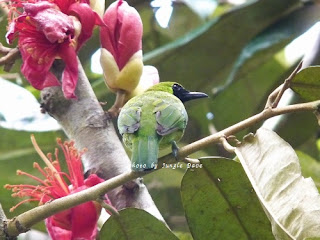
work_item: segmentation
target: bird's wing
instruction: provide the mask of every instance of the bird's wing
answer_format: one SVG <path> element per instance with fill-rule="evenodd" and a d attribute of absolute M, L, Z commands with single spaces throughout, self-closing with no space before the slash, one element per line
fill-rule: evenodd
<path fill-rule="evenodd" d="M 124 108 L 122 109 L 119 115 L 118 122 L 118 127 L 120 134 L 129 133 L 133 133 L 137 131 L 139 129 L 140 125 L 141 112 L 141 108 L 136 106 L 130 106 L 132 107 Z"/>
<path fill-rule="evenodd" d="M 168 104 L 164 102 L 160 103 L 155 109 L 154 113 L 156 114 L 157 128 L 157 133 L 162 136 L 168 135 L 169 134 L 178 130 L 184 130 L 186 126 L 188 118 L 186 111 L 183 105 L 174 103 L 175 104 Z"/>

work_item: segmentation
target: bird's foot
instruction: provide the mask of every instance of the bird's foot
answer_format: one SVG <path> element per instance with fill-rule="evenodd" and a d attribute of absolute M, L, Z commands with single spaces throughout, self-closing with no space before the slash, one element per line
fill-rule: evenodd
<path fill-rule="evenodd" d="M 114 118 L 118 117 L 119 114 L 121 110 L 122 109 L 118 107 L 113 105 L 107 112 L 111 118 Z"/>
<path fill-rule="evenodd" d="M 176 142 L 174 140 L 172 143 L 172 153 L 176 160 L 178 160 L 179 150 L 179 148 Z"/>

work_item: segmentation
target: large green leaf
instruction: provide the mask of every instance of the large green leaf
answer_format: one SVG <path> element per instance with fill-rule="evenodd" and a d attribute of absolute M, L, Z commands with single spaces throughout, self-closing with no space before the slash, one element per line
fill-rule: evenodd
<path fill-rule="evenodd" d="M 291 88 L 303 98 L 304 100 L 309 101 L 319 100 L 320 98 L 320 66 L 311 66 L 300 71 L 294 78 L 291 83 Z"/>
<path fill-rule="evenodd" d="M 270 222 L 268 220 L 248 179 L 239 163 L 228 159 L 215 158 L 201 160 L 202 168 L 189 169 L 182 180 L 181 191 L 182 200 L 191 233 L 195 239 L 203 240 L 204 239 L 226 239 L 230 240 L 253 239 L 274 239 L 271 230 Z"/>
<path fill-rule="evenodd" d="M 320 19 L 320 5 L 316 4 L 308 4 L 292 12 L 269 27 L 253 39 L 243 48 L 232 69 L 224 85 L 214 90 L 214 92 L 220 92 L 235 81 L 244 77 L 253 70 L 272 58 L 272 56 L 280 50 L 291 41 L 303 33 Z"/>
<path fill-rule="evenodd" d="M 214 99 L 210 104 L 210 111 L 214 113 L 215 117 L 213 120 L 215 127 L 220 130 L 247 118 L 257 113 L 260 109 L 259 108 L 263 107 L 267 99 L 268 94 L 272 92 L 276 82 L 278 82 L 280 75 L 285 71 L 285 67 L 275 59 L 272 59 L 263 64 L 258 68 L 249 72 L 242 78 L 236 81 Z"/>
<path fill-rule="evenodd" d="M 128 208 L 123 210 L 119 211 L 119 216 L 113 215 L 109 218 L 103 226 L 100 232 L 100 239 L 107 240 L 145 240 L 156 239 L 177 240 L 178 238 L 167 228 L 165 224 L 150 214 L 140 209 Z"/>
<path fill-rule="evenodd" d="M 146 54 L 144 58 L 147 64 L 155 65 L 158 68 L 162 81 L 175 81 L 180 82 L 193 89 L 204 88 L 209 85 L 216 84 L 223 80 L 229 72 L 232 65 L 238 55 L 251 38 L 276 21 L 287 12 L 294 8 L 299 1 L 295 0 L 284 0 L 280 1 L 274 0 L 262 0 L 258 1 L 252 1 L 221 16 L 212 20 L 201 27 L 181 38 L 161 48 Z"/>
<path fill-rule="evenodd" d="M 292 147 L 275 133 L 273 131 L 261 128 L 257 132 L 255 136 L 251 135 L 246 137 L 241 145 L 236 148 L 236 153 L 262 204 L 272 224 L 275 237 L 282 240 L 289 239 L 295 239 L 320 238 L 320 195 L 314 183 L 311 178 L 305 178 L 302 176 L 298 158 Z"/>

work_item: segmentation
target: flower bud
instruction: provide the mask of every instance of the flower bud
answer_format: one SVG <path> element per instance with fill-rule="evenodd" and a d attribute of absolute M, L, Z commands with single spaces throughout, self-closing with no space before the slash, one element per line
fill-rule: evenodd
<path fill-rule="evenodd" d="M 90 6 L 94 12 L 95 11 L 100 17 L 102 17 L 104 12 L 105 6 L 105 1 L 103 0 L 90 0 Z"/>
<path fill-rule="evenodd" d="M 102 47 L 101 54 L 101 64 L 104 71 L 105 80 L 107 85 L 111 90 L 116 91 L 120 89 L 129 92 L 133 91 L 138 85 L 142 72 L 143 67 L 142 56 L 142 36 L 143 28 L 141 19 L 138 12 L 134 8 L 129 6 L 125 1 L 119 0 L 110 5 L 106 11 L 103 19 L 106 24 L 107 25 L 101 28 L 100 37 Z"/>

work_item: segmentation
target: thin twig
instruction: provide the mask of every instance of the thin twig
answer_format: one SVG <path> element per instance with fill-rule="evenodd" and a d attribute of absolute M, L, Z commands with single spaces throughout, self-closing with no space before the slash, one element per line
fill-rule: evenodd
<path fill-rule="evenodd" d="M 9 72 L 14 64 L 16 60 L 20 58 L 20 52 L 18 48 L 12 48 L 4 47 L 0 42 L 0 54 L 4 55 L 4 56 L 0 58 L 0 66 L 3 65 L 4 65 L 4 71 Z"/>
<path fill-rule="evenodd" d="M 300 70 L 302 66 L 303 62 L 301 61 L 295 69 L 287 79 L 285 79 L 284 83 L 283 83 L 281 88 L 279 92 L 276 97 L 271 106 L 272 108 L 276 108 L 278 105 L 286 89 L 287 90 L 289 88 L 292 80 L 295 76 Z"/>
<path fill-rule="evenodd" d="M 234 153 L 235 151 L 235 147 L 231 146 L 227 140 L 226 137 L 221 137 L 220 140 L 222 144 L 226 151 L 228 151 L 230 153 Z"/>
<path fill-rule="evenodd" d="M 115 208 L 111 205 L 106 203 L 104 200 L 105 199 L 99 198 L 98 197 L 97 201 L 110 215 L 119 215 L 119 213 L 116 208 Z"/>
<path fill-rule="evenodd" d="M 268 97 L 265 107 L 265 109 L 272 108 L 273 104 L 275 100 L 279 94 L 281 90 L 282 88 L 283 90 L 283 85 L 285 84 L 282 84 L 276 88 Z"/>
<path fill-rule="evenodd" d="M 261 112 L 253 116 L 227 128 L 221 131 L 201 139 L 183 147 L 179 149 L 179 156 L 178 160 L 180 161 L 185 158 L 189 155 L 193 153 L 209 146 L 216 143 L 220 142 L 220 138 L 225 137 L 229 137 L 227 136 L 233 135 L 243 130 L 256 124 L 272 117 L 288 113 L 297 112 L 313 111 L 317 110 L 320 105 L 320 100 L 311 102 L 296 104 L 282 107 L 265 109 Z M 170 154 L 159 159 L 159 161 L 169 163 L 175 161 Z"/>
<path fill-rule="evenodd" d="M 197 159 L 195 159 L 186 157 L 186 158 L 183 159 L 182 162 L 194 164 L 198 164 L 201 162 Z"/>

